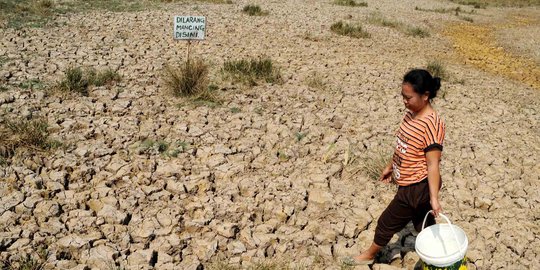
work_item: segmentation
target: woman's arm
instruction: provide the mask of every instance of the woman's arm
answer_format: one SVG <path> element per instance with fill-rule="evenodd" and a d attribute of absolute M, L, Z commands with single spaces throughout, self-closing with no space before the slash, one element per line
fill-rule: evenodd
<path fill-rule="evenodd" d="M 440 170 L 439 167 L 441 155 L 441 151 L 437 149 L 434 149 L 426 152 L 427 165 L 428 175 L 428 181 L 430 197 L 430 203 L 435 217 L 438 217 L 438 214 L 442 211 L 442 207 L 440 206 L 439 197 L 438 197 L 441 184 Z"/>

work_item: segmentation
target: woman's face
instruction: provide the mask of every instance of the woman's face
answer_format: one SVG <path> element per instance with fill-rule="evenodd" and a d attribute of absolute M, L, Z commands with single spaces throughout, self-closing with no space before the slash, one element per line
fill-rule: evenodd
<path fill-rule="evenodd" d="M 422 110 L 428 103 L 429 98 L 429 94 L 427 91 L 425 94 L 421 95 L 415 92 L 411 84 L 405 82 L 405 83 L 402 84 L 402 90 L 401 92 L 403 99 L 404 104 L 406 108 L 415 113 L 416 113 Z"/>

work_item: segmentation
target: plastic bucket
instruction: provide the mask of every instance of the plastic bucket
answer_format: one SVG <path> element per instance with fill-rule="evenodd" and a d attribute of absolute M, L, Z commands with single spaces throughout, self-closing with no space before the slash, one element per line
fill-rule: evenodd
<path fill-rule="evenodd" d="M 433 211 L 429 211 L 425 217 L 422 226 L 422 230 L 416 238 L 415 247 L 416 252 L 424 264 L 424 269 L 458 269 L 460 270 L 467 269 L 465 256 L 468 245 L 468 239 L 464 231 L 456 225 L 451 224 L 450 220 L 444 214 L 438 214 L 447 221 L 447 224 L 437 224 L 424 228 L 427 217 Z"/>

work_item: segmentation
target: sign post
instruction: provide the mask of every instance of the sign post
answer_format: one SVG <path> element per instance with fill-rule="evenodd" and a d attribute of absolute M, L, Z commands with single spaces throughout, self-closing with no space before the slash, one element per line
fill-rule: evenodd
<path fill-rule="evenodd" d="M 203 16 L 174 16 L 174 25 L 173 36 L 175 40 L 188 40 L 187 55 L 187 63 L 189 63 L 190 57 L 190 49 L 192 40 L 204 40 L 206 31 L 206 18 Z"/>

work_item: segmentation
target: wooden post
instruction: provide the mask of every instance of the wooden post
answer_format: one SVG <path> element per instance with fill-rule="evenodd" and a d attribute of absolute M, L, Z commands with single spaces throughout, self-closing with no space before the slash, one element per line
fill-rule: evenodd
<path fill-rule="evenodd" d="M 190 54 L 191 40 L 188 40 L 187 45 L 188 43 L 187 52 L 187 58 L 186 65 L 189 65 L 190 58 Z"/>

